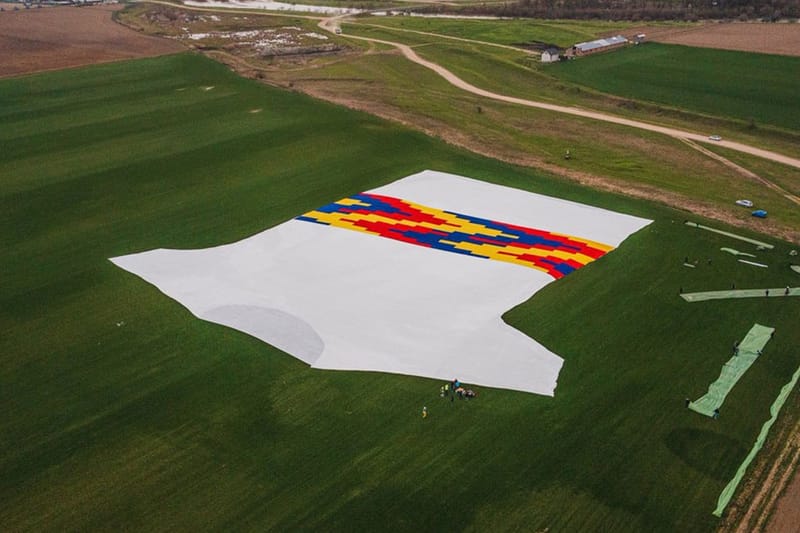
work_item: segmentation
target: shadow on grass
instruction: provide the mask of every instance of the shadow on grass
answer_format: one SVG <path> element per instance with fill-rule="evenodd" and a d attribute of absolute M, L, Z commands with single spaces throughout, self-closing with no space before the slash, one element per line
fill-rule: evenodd
<path fill-rule="evenodd" d="M 690 467 L 715 479 L 727 481 L 731 474 L 729 466 L 748 453 L 747 449 L 737 440 L 710 430 L 690 428 L 678 428 L 667 434 L 665 438 L 665 443 L 669 450 Z"/>

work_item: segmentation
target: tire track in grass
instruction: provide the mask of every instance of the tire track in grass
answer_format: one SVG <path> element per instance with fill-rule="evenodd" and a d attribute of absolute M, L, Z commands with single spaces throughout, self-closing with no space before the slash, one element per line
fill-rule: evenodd
<path fill-rule="evenodd" d="M 709 157 L 718 161 L 747 178 L 752 179 L 773 190 L 780 194 L 795 204 L 800 205 L 800 198 L 771 181 L 766 179 L 722 156 L 706 148 L 701 146 L 689 139 L 680 139 L 685 144 Z"/>

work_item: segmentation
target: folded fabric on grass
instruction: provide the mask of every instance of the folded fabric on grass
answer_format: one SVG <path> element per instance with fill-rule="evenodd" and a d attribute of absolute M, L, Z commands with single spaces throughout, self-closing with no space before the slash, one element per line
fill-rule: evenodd
<path fill-rule="evenodd" d="M 719 378 L 709 386 L 708 392 L 699 399 L 690 403 L 689 408 L 696 412 L 711 417 L 715 416 L 715 411 L 721 407 L 725 399 L 734 386 L 761 354 L 764 347 L 771 338 L 774 328 L 754 324 L 743 340 L 738 345 L 733 356 L 724 364 Z"/>
<path fill-rule="evenodd" d="M 696 302 L 723 299 L 752 298 L 792 296 L 800 296 L 800 287 L 786 287 L 784 288 L 746 289 L 684 293 L 679 296 L 688 302 Z"/>

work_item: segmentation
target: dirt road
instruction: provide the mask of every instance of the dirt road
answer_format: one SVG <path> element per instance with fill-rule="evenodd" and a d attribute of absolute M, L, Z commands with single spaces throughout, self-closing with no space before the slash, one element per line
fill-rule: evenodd
<path fill-rule="evenodd" d="M 513 97 L 496 93 L 479 88 L 463 80 L 445 68 L 418 56 L 410 46 L 394 42 L 352 35 L 348 35 L 349 38 L 378 43 L 395 47 L 408 59 L 435 72 L 453 85 L 465 91 L 487 98 L 499 101 L 607 122 L 659 133 L 675 138 L 705 143 L 713 142 L 705 135 L 647 123 L 599 112 Z M 721 140 L 713 143 L 719 146 L 795 167 L 800 169 L 800 159 L 784 155 L 736 142 Z M 333 34 L 347 14 L 323 19 L 318 25 L 322 29 Z"/>

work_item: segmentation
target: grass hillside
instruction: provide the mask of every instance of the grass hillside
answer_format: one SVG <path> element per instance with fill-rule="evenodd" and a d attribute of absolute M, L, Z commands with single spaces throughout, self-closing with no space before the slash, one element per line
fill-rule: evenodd
<path fill-rule="evenodd" d="M 566 47 L 578 42 L 594 39 L 611 31 L 619 31 L 631 24 L 624 22 L 596 21 L 560 21 L 521 19 L 511 20 L 481 20 L 411 17 L 359 17 L 358 23 L 373 24 L 407 30 L 421 31 L 506 45 L 510 45 L 537 42 Z"/>
<path fill-rule="evenodd" d="M 752 251 L 753 247 L 682 225 L 685 214 L 591 190 L 464 152 L 379 119 L 238 78 L 221 65 L 189 54 L 42 74 L 0 82 L 0 272 L 0 499 L 3 530 L 229 530 L 402 531 L 485 530 L 712 531 L 715 500 L 747 453 L 777 393 L 798 365 L 800 297 L 684 304 L 677 290 L 795 285 L 800 278 L 788 268 L 787 244 L 757 255 L 769 269 L 752 268 L 719 251 L 721 245 Z M 438 399 L 439 382 L 399 375 L 311 370 L 299 361 L 244 334 L 200 320 L 142 280 L 110 264 L 108 257 L 156 248 L 198 248 L 240 239 L 336 199 L 383 184 L 428 167 L 652 218 L 656 221 L 606 257 L 551 285 L 508 314 L 507 320 L 565 358 L 555 398 L 483 388 L 477 401 L 449 404 Z M 730 395 L 717 422 L 685 410 L 682 398 L 701 396 L 729 356 L 732 341 L 742 338 L 754 321 L 778 328 L 775 339 Z M 700 261 L 695 269 L 682 267 L 685 255 Z M 428 405 L 430 417 L 421 420 L 421 405 Z"/>
<path fill-rule="evenodd" d="M 649 43 L 644 46 L 638 46 L 560 64 L 550 71 L 560 78 L 612 94 L 689 110 L 708 115 L 729 117 L 745 122 L 753 121 L 755 125 L 768 125 L 796 132 L 800 123 L 800 94 L 797 89 L 800 78 L 800 58 L 792 57 Z"/>

